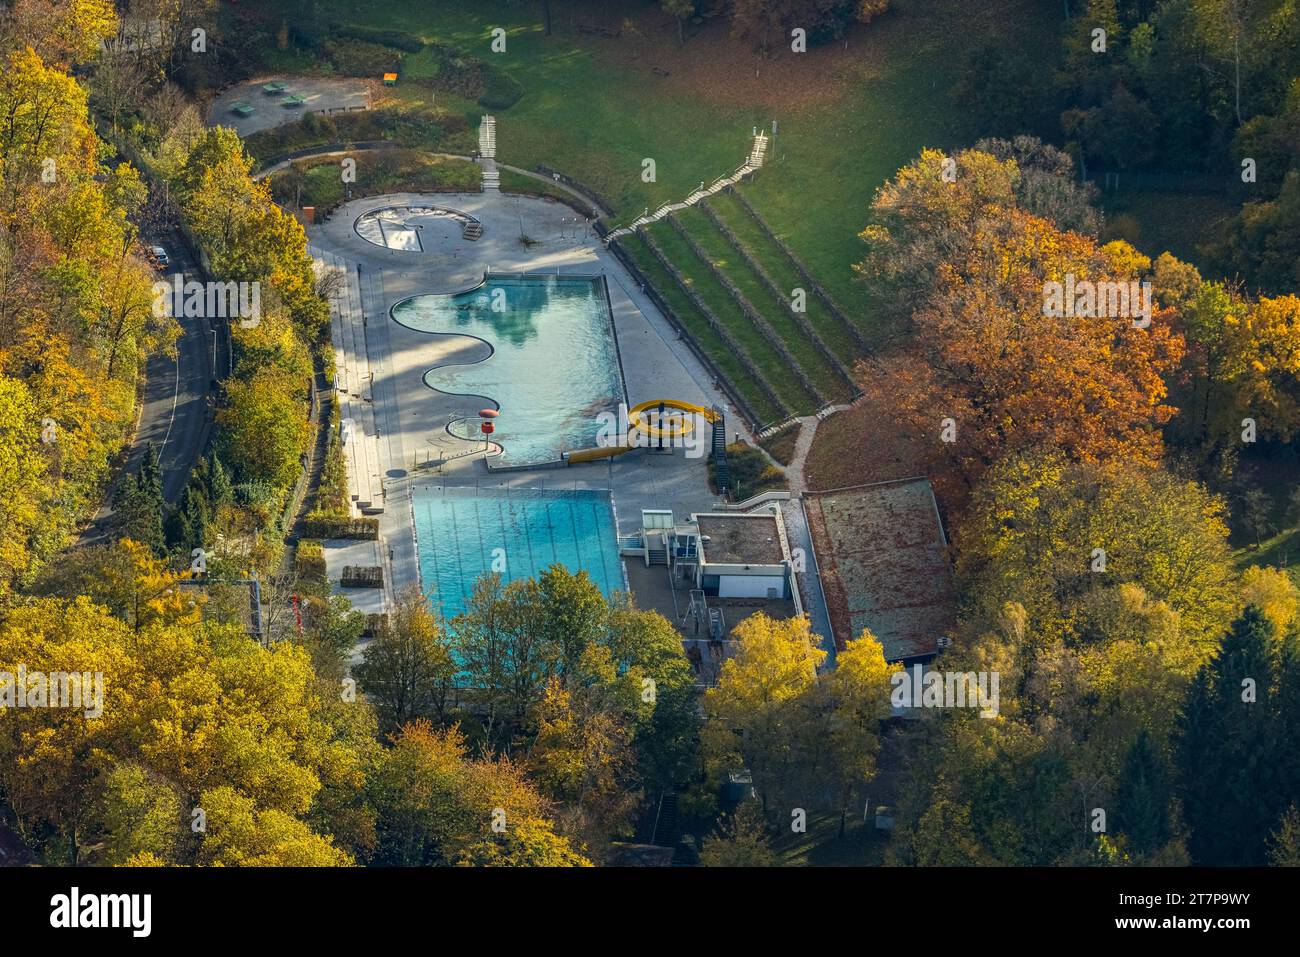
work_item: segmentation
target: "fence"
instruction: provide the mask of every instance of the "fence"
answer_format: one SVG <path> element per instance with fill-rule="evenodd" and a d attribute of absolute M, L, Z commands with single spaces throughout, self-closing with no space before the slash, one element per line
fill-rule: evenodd
<path fill-rule="evenodd" d="M 1243 184 L 1237 171 L 1229 174 L 1207 173 L 1191 171 L 1152 171 L 1090 170 L 1086 181 L 1094 183 L 1103 193 L 1114 194 L 1129 192 L 1165 192 L 1215 194 L 1234 194 L 1242 191 Z"/>
<path fill-rule="evenodd" d="M 552 178 L 584 196 L 594 207 L 593 212 L 603 216 L 608 216 L 613 207 L 603 199 L 600 195 L 583 184 L 576 181 L 561 172 L 543 164 L 536 164 L 535 171 Z"/>

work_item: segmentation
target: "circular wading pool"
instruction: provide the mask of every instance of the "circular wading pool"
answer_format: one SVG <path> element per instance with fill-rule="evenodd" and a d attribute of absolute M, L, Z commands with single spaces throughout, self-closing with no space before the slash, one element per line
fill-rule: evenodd
<path fill-rule="evenodd" d="M 483 233 L 482 223 L 468 213 L 448 207 L 424 204 L 383 207 L 365 212 L 354 221 L 354 229 L 359 236 L 372 244 L 388 249 L 413 252 L 422 252 L 435 246 L 437 240 L 477 240 Z"/>

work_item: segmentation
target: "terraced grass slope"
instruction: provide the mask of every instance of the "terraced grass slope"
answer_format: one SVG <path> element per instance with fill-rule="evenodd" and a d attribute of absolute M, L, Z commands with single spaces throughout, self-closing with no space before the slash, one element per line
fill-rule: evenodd
<path fill-rule="evenodd" d="M 722 326 L 736 341 L 744 358 L 748 359 L 765 385 L 775 396 L 780 407 L 781 418 L 815 409 L 819 404 L 817 396 L 805 387 L 794 374 L 786 358 L 744 311 L 733 295 L 710 270 L 706 259 L 700 255 L 685 236 L 675 228 L 671 221 L 663 221 L 647 228 L 644 232 L 662 251 L 683 278 L 688 291 L 699 306 L 716 316 Z"/>
<path fill-rule="evenodd" d="M 726 355 L 725 380 L 730 392 L 753 404 L 752 423 L 762 428 L 790 416 L 809 414 L 829 404 L 847 402 L 858 393 L 853 367 L 869 350 L 865 336 L 773 235 L 743 199 L 722 193 L 619 240 L 654 288 L 674 311 L 699 350 L 712 357 Z M 769 412 L 777 414 L 772 418 L 759 418 Z"/>
<path fill-rule="evenodd" d="M 783 418 L 783 410 L 769 393 L 750 372 L 746 365 L 744 352 L 715 327 L 698 305 L 688 289 L 679 284 L 660 261 L 644 236 L 640 233 L 622 238 L 618 244 L 628 255 L 667 305 L 685 332 L 725 378 L 724 387 L 748 406 L 746 416 L 760 423 Z"/>
<path fill-rule="evenodd" d="M 789 300 L 797 289 L 804 289 L 807 322 L 832 352 L 850 365 L 873 345 L 868 335 L 874 331 L 858 311 L 843 310 L 850 322 L 844 323 L 808 288 L 805 280 L 776 239 L 753 217 L 736 195 L 729 191 L 710 198 L 707 209 L 722 227 L 729 230 L 752 261 L 753 266 Z"/>

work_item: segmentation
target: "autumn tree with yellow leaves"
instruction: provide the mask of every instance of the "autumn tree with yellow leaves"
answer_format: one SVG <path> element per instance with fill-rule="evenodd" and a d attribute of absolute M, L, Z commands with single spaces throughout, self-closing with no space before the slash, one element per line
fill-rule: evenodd
<path fill-rule="evenodd" d="M 732 632 L 737 644 L 735 655 L 723 663 L 717 686 L 704 693 L 706 720 L 701 735 L 707 774 L 720 784 L 728 772 L 748 768 L 764 814 L 780 818 L 794 807 L 829 807 L 844 816 L 854 794 L 874 776 L 881 720 L 889 715 L 889 679 L 899 667 L 887 665 L 879 642 L 866 630 L 836 655 L 836 669 L 817 674 L 827 655 L 805 617 L 777 620 L 759 612 L 738 624 Z"/>
<path fill-rule="evenodd" d="M 0 113 L 8 118 L 0 130 L 0 380 L 0 459 L 4 462 L 5 508 L 0 513 L 0 596 L 26 583 L 68 542 L 71 532 L 100 505 L 111 458 L 119 449 L 135 413 L 136 379 L 149 352 L 169 348 L 177 333 L 174 322 L 152 314 L 151 274 L 141 258 L 137 231 L 130 219 L 145 201 L 142 180 L 128 165 L 102 165 L 100 143 L 88 118 L 86 91 L 67 73 L 68 65 L 88 56 L 113 26 L 113 6 L 95 0 L 74 4 L 28 2 L 16 3 L 0 24 Z"/>

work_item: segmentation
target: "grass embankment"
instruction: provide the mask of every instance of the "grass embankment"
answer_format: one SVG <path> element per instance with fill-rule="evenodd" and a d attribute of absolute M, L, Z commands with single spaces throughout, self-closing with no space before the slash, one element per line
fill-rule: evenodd
<path fill-rule="evenodd" d="M 801 430 L 798 426 L 784 430 L 760 442 L 763 448 L 777 461 L 788 467 L 794 458 L 795 447 Z"/>
<path fill-rule="evenodd" d="M 554 35 L 545 38 L 535 5 L 499 0 L 462 4 L 381 3 L 376 0 L 319 0 L 316 7 L 321 23 L 363 26 L 373 38 L 385 31 L 440 46 L 432 52 L 404 53 L 402 82 L 390 92 L 398 107 L 417 114 L 431 108 L 458 111 L 472 127 L 486 108 L 467 93 L 422 87 L 445 69 L 444 47 L 487 62 L 516 82 L 523 95 L 509 108 L 491 108 L 498 117 L 498 156 L 525 169 L 543 163 L 563 171 L 600 194 L 623 220 L 688 194 L 700 183 L 732 171 L 746 159 L 753 128 L 779 123 L 766 166 L 745 189 L 753 202 L 823 286 L 853 315 L 865 313 L 866 298 L 849 266 L 863 254 L 859 239 L 872 192 L 924 146 L 954 147 L 980 136 L 948 95 L 972 47 L 988 41 L 1041 51 L 1045 69 L 1055 65 L 1060 11 L 1028 0 L 996 0 L 973 6 L 960 0 L 895 0 L 892 13 L 836 42 L 799 55 L 777 47 L 769 59 L 757 56 L 748 42 L 733 39 L 721 18 L 690 30 L 686 45 L 677 47 L 674 20 L 642 2 L 615 0 L 598 8 L 554 2 Z M 593 18 L 620 33 L 616 38 L 578 31 L 577 22 Z M 505 53 L 490 52 L 491 31 L 499 26 L 508 32 Z M 642 181 L 642 161 L 655 159 L 655 182 Z M 289 0 L 272 0 L 268 8 L 289 11 Z"/>
<path fill-rule="evenodd" d="M 665 220 L 647 227 L 648 233 L 686 278 L 689 285 L 732 334 L 765 381 L 785 405 L 782 415 L 815 409 L 819 402 L 790 373 L 786 361 L 745 315 L 731 294 L 710 272 L 704 260 L 700 259 L 680 234 Z"/>
<path fill-rule="evenodd" d="M 690 334 L 728 379 L 730 386 L 746 400 L 763 422 L 780 418 L 780 412 L 746 372 L 738 357 L 709 325 L 705 317 L 656 260 L 640 236 L 629 236 L 619 241 L 621 245 L 677 315 Z"/>
<path fill-rule="evenodd" d="M 356 153 L 356 181 L 349 185 L 353 198 L 395 192 L 478 192 L 481 187 L 481 169 L 476 163 L 412 150 L 395 149 Z M 296 202 L 301 206 L 315 206 L 319 216 L 343 202 L 345 185 L 342 181 L 340 162 L 338 157 L 322 157 L 299 161 L 271 176 L 271 188 L 276 201 L 292 208 Z"/>

